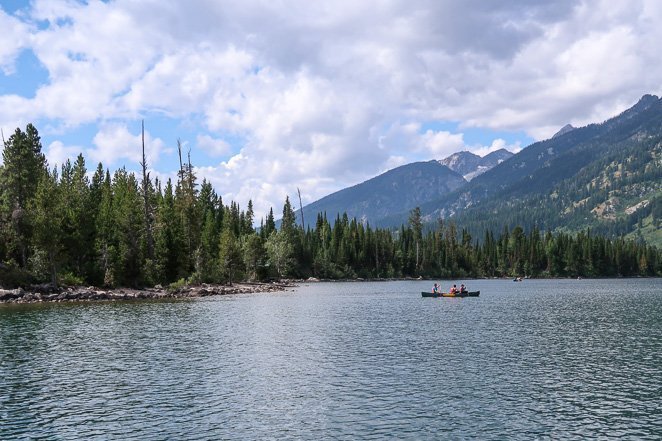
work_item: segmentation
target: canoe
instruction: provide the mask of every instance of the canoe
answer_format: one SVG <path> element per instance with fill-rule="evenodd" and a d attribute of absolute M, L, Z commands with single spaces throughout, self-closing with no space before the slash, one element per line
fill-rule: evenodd
<path fill-rule="evenodd" d="M 452 294 L 450 293 L 440 293 L 426 292 L 422 292 L 422 297 L 477 297 L 480 295 L 480 291 L 472 291 L 470 292 L 465 292 Z"/>

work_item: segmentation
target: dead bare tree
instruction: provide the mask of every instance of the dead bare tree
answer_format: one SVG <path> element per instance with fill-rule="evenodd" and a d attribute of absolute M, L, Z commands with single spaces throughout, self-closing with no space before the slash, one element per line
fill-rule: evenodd
<path fill-rule="evenodd" d="M 153 250 L 154 248 L 152 230 L 152 222 L 149 195 L 149 174 L 147 171 L 147 161 L 145 151 L 145 143 L 144 120 L 142 122 L 142 161 L 141 163 L 143 175 L 142 188 L 143 192 L 144 214 L 145 229 L 147 245 L 147 257 L 151 259 L 153 258 Z"/>
<path fill-rule="evenodd" d="M 302 230 L 305 231 L 304 213 L 303 211 L 301 195 L 299 188 L 297 186 L 297 190 L 300 204 L 300 211 L 302 223 Z"/>
<path fill-rule="evenodd" d="M 177 145 L 179 158 L 180 168 L 179 172 L 180 182 L 184 183 L 183 182 L 184 174 L 182 159 L 182 148 L 181 141 L 178 137 L 177 141 Z"/>

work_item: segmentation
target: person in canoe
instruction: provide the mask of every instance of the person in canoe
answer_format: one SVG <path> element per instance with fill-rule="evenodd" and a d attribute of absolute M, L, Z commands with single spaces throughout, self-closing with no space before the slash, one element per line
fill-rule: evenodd
<path fill-rule="evenodd" d="M 468 292 L 467 291 L 467 289 L 464 284 L 461 284 L 459 292 L 462 293 Z"/>
<path fill-rule="evenodd" d="M 450 290 L 449 292 L 450 294 L 454 294 L 458 293 L 458 290 L 455 284 L 454 284 Z"/>
<path fill-rule="evenodd" d="M 434 283 L 432 290 L 433 293 L 438 293 L 439 291 L 439 285 L 436 283 Z"/>

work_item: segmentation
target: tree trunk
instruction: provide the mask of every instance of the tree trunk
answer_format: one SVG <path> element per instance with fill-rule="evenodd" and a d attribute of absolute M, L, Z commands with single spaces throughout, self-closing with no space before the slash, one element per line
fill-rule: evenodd
<path fill-rule="evenodd" d="M 49 254 L 49 258 L 51 269 L 51 284 L 53 287 L 57 287 L 57 270 L 56 268 L 54 252 L 53 251 L 49 251 L 48 256 Z"/>
<path fill-rule="evenodd" d="M 153 256 L 153 250 L 154 246 L 153 244 L 152 229 L 149 206 L 149 197 L 148 193 L 149 187 L 148 182 L 149 176 L 147 172 L 147 165 L 145 151 L 144 122 L 143 119 L 142 126 L 142 161 L 141 163 L 143 175 L 143 181 L 142 185 L 144 202 L 144 219 L 146 231 L 147 249 L 147 257 L 152 260 Z"/>

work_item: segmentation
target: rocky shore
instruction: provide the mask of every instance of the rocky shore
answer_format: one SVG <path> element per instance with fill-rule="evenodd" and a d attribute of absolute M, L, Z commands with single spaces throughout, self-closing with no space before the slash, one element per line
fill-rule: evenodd
<path fill-rule="evenodd" d="M 277 283 L 237 283 L 230 285 L 212 285 L 204 284 L 197 286 L 184 287 L 175 289 L 168 289 L 159 287 L 140 289 L 121 288 L 115 289 L 105 289 L 93 287 L 66 287 L 58 288 L 48 285 L 32 286 L 26 289 L 20 288 L 8 290 L 0 289 L 0 303 L 26 303 L 49 302 L 98 301 L 125 301 L 143 299 L 173 299 L 194 298 L 220 295 L 285 291 L 297 285 L 289 282 L 279 282 Z"/>

